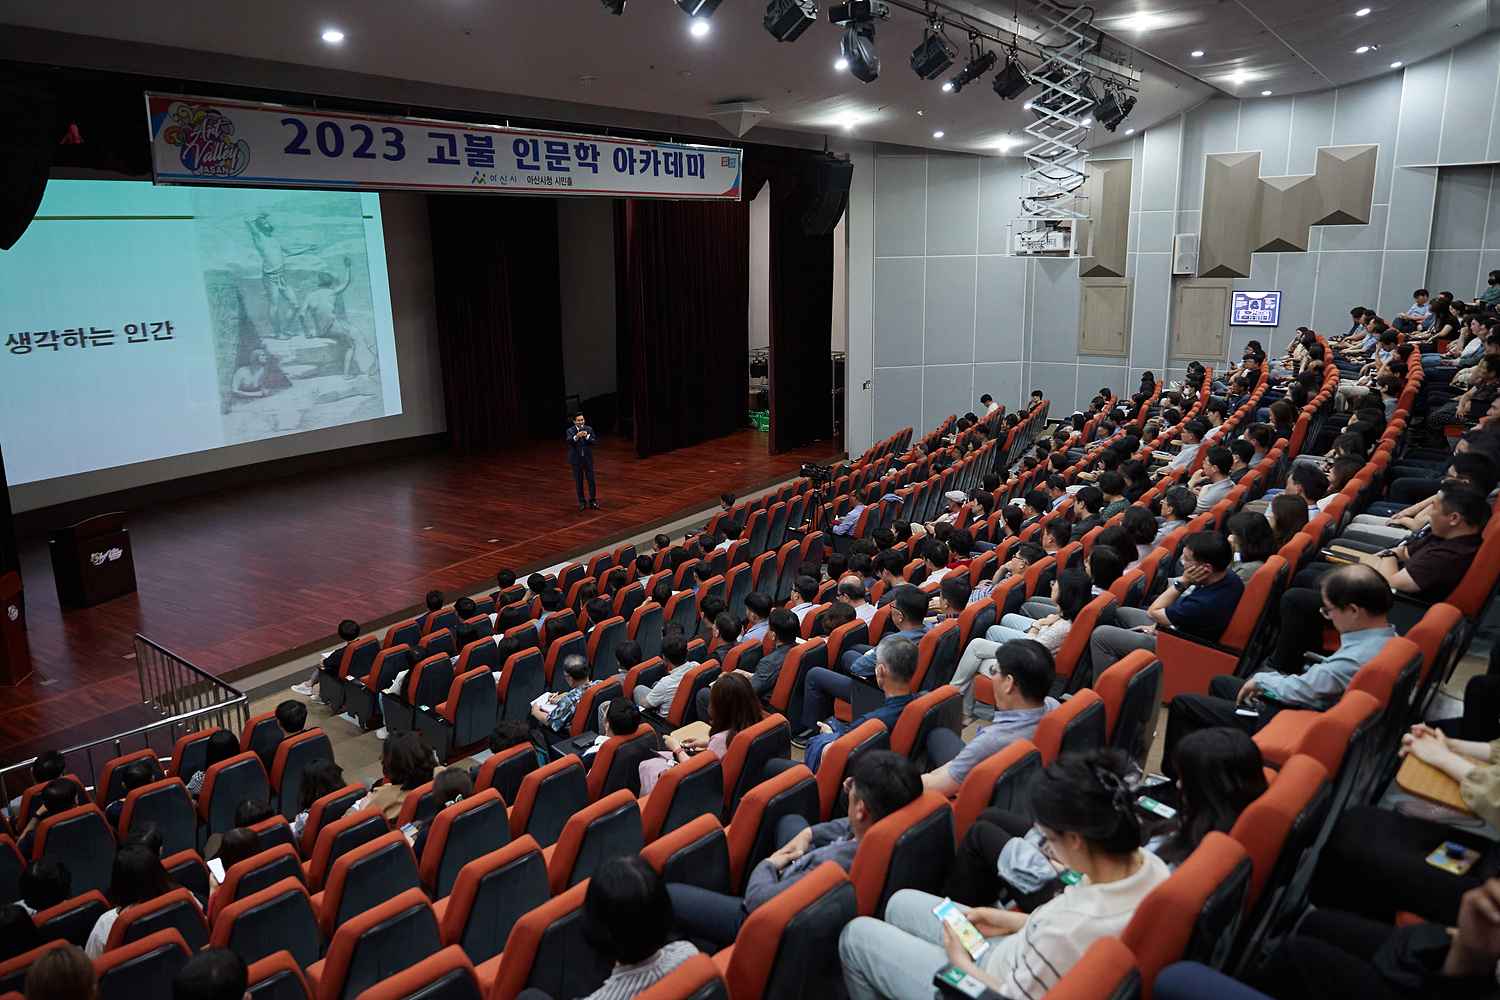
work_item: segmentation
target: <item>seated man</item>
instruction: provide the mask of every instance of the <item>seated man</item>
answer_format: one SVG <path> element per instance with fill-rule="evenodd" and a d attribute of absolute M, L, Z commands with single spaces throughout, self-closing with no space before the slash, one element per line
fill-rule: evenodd
<path fill-rule="evenodd" d="M 1190 483 L 1198 492 L 1198 498 L 1194 514 L 1206 513 L 1229 493 L 1233 486 L 1230 474 L 1233 463 L 1233 455 L 1229 448 L 1219 445 L 1208 448 L 1202 467 L 1190 478 Z"/>
<path fill-rule="evenodd" d="M 543 591 L 540 597 L 542 612 L 533 625 L 538 633 L 542 635 L 547 619 L 552 615 L 562 610 L 565 602 L 564 596 L 560 590 L 554 587 L 550 587 Z"/>
<path fill-rule="evenodd" d="M 893 732 L 903 710 L 913 700 L 912 683 L 917 664 L 918 652 L 916 642 L 896 636 L 889 636 L 882 639 L 876 650 L 877 660 L 875 682 L 885 697 L 878 707 L 855 718 L 846 724 L 831 716 L 833 705 L 825 696 L 817 698 L 810 697 L 812 690 L 811 675 L 820 671 L 833 674 L 833 687 L 851 679 L 819 667 L 813 668 L 805 686 L 804 719 L 822 719 L 815 727 L 795 736 L 792 744 L 805 748 L 805 762 L 808 768 L 816 772 L 825 748 L 840 736 L 872 719 L 878 719 L 885 724 L 888 732 Z M 826 681 L 819 690 L 830 686 Z"/>
<path fill-rule="evenodd" d="M 538 698 L 529 711 L 536 730 L 540 729 L 550 744 L 567 736 L 576 708 L 584 692 L 591 685 L 591 671 L 586 658 L 578 653 L 564 657 L 561 665 L 568 687 L 564 692 L 548 692 Z"/>
<path fill-rule="evenodd" d="M 927 608 L 927 598 L 918 588 L 906 583 L 895 588 L 887 631 L 893 630 L 899 635 L 917 642 L 927 631 L 924 621 Z M 867 679 L 873 678 L 875 667 L 875 653 L 871 646 L 857 644 L 842 653 L 838 667 L 839 672 L 855 677 Z"/>
<path fill-rule="evenodd" d="M 1340 634 L 1339 649 L 1325 658 L 1315 659 L 1303 673 L 1300 661 L 1285 672 L 1261 671 L 1247 679 L 1230 676 L 1215 677 L 1210 683 L 1209 694 L 1180 694 L 1170 702 L 1162 771 L 1173 778 L 1173 755 L 1178 742 L 1192 731 L 1218 726 L 1236 726 L 1252 733 L 1261 729 L 1282 707 L 1325 711 L 1338 701 L 1359 669 L 1379 652 L 1387 640 L 1397 634 L 1386 618 L 1392 604 L 1391 592 L 1379 575 L 1366 566 L 1345 566 L 1326 575 L 1322 581 L 1319 612 L 1311 612 L 1315 621 L 1330 621 Z M 1258 715 L 1239 714 L 1253 708 Z"/>
<path fill-rule="evenodd" d="M 968 744 L 964 744 L 960 736 L 945 728 L 936 728 L 928 738 L 927 751 L 930 760 L 941 765 L 921 777 L 924 789 L 950 796 L 956 795 L 964 779 L 972 768 L 1018 739 L 1030 739 L 1043 715 L 1060 704 L 1049 695 L 1055 676 L 1053 656 L 1037 641 L 1017 638 L 999 646 L 995 654 L 996 671 L 991 679 L 995 708 L 991 724 L 981 729 Z"/>
<path fill-rule="evenodd" d="M 306 726 L 307 714 L 306 705 L 298 701 L 289 699 L 278 704 L 275 710 L 275 717 L 278 725 L 277 742 L 261 751 L 260 755 L 267 774 L 270 775 L 277 748 L 282 740 L 289 736 L 303 732 Z"/>
<path fill-rule="evenodd" d="M 361 633 L 360 625 L 355 620 L 345 619 L 339 623 L 337 633 L 342 645 L 325 655 L 318 666 L 313 668 L 306 680 L 292 685 L 290 690 L 303 697 L 317 697 L 319 690 L 318 674 L 320 669 L 331 674 L 335 673 L 346 649 Z"/>
<path fill-rule="evenodd" d="M 654 710 L 664 714 L 671 706 L 681 681 L 690 670 L 698 665 L 698 661 L 689 660 L 686 641 L 678 634 L 670 638 L 664 638 L 661 648 L 661 657 L 669 667 L 668 673 L 652 685 L 637 684 L 632 692 L 632 699 L 639 708 Z"/>
<path fill-rule="evenodd" d="M 755 693 L 764 702 L 769 698 L 775 687 L 781 666 L 791 648 L 800 642 L 800 625 L 795 615 L 783 607 L 769 611 L 769 629 L 775 640 L 776 646 L 757 661 L 753 671 L 737 671 L 748 678 Z M 699 719 L 709 719 L 709 688 L 698 693 L 695 705 Z"/>
<path fill-rule="evenodd" d="M 801 816 L 787 815 L 776 826 L 782 847 L 760 863 L 749 874 L 743 899 L 685 884 L 669 883 L 667 888 L 677 926 L 685 937 L 711 942 L 717 948 L 733 943 L 746 916 L 825 862 L 833 861 L 846 870 L 851 868 L 861 839 L 876 822 L 919 798 L 923 790 L 915 765 L 891 751 L 873 750 L 860 756 L 845 783 L 849 804 L 847 817 L 811 826 Z"/>
<path fill-rule="evenodd" d="M 1162 496 L 1160 503 L 1160 526 L 1153 542 L 1153 547 L 1161 544 L 1173 531 L 1185 526 L 1191 518 L 1197 505 L 1197 499 L 1193 491 L 1183 486 L 1175 486 L 1168 489 Z"/>
<path fill-rule="evenodd" d="M 805 574 L 797 576 L 793 588 L 796 595 L 796 602 L 790 609 L 797 619 L 799 624 L 803 622 L 806 616 L 816 606 L 816 598 L 820 586 L 818 580 Z"/>
<path fill-rule="evenodd" d="M 124 794 L 120 798 L 109 801 L 105 808 L 105 814 L 112 829 L 118 830 L 119 821 L 122 814 L 125 799 L 131 791 L 149 784 L 153 779 L 153 769 L 146 760 L 135 760 L 120 770 L 121 783 Z"/>
<path fill-rule="evenodd" d="M 768 630 L 768 621 L 772 608 L 772 602 L 768 596 L 759 592 L 752 592 L 745 597 L 744 603 L 745 611 L 744 628 L 738 639 L 740 643 L 763 640 Z"/>
<path fill-rule="evenodd" d="M 1091 661 L 1096 676 L 1134 649 L 1156 649 L 1156 627 L 1170 626 L 1193 637 L 1217 641 L 1227 627 L 1243 594 L 1243 581 L 1229 569 L 1233 558 L 1232 548 L 1224 535 L 1214 532 L 1197 532 L 1184 541 L 1181 560 L 1183 572 L 1145 611 L 1127 607 L 1115 608 L 1115 619 L 1122 624 L 1097 626 L 1090 638 Z"/>
<path fill-rule="evenodd" d="M 837 601 L 849 605 L 853 610 L 857 619 L 868 625 L 877 609 L 868 602 L 866 586 L 858 576 L 847 576 L 840 580 L 836 591 Z"/>
<path fill-rule="evenodd" d="M 1183 426 L 1181 434 L 1181 450 L 1159 471 L 1166 472 L 1174 472 L 1188 469 L 1196 459 L 1203 438 L 1209 431 L 1209 423 L 1200 416 L 1187 421 Z"/>

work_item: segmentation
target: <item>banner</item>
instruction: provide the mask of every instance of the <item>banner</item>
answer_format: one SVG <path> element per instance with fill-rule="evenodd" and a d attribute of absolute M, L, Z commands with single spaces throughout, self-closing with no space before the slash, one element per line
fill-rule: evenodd
<path fill-rule="evenodd" d="M 457 191 L 739 201 L 742 182 L 741 149 L 615 139 L 597 136 L 375 115 L 338 114 L 272 104 L 146 93 L 155 183 L 336 189 Z"/>

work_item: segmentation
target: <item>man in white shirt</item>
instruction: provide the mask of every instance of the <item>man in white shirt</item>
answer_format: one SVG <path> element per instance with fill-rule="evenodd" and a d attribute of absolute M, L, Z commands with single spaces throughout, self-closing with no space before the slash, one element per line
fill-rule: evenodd
<path fill-rule="evenodd" d="M 856 575 L 851 574 L 842 578 L 837 589 L 837 600 L 851 606 L 857 619 L 868 624 L 872 619 L 877 609 L 868 602 L 866 589 L 862 580 Z"/>
<path fill-rule="evenodd" d="M 950 555 L 948 546 L 944 543 L 933 538 L 926 541 L 921 551 L 927 571 L 924 583 L 938 583 L 949 573 L 948 563 Z"/>
<path fill-rule="evenodd" d="M 985 417 L 991 416 L 998 411 L 1001 407 L 993 398 L 990 394 L 986 393 L 980 397 L 980 404 L 985 407 Z"/>
<path fill-rule="evenodd" d="M 745 626 L 739 638 L 740 643 L 764 640 L 768 630 L 768 619 L 772 609 L 770 597 L 758 592 L 752 592 L 745 597 Z"/>
<path fill-rule="evenodd" d="M 1201 514 L 1210 510 L 1230 492 L 1234 485 L 1229 476 L 1233 461 L 1233 455 L 1229 449 L 1220 445 L 1210 447 L 1206 453 L 1204 463 L 1190 481 L 1198 496 L 1193 514 Z"/>
<path fill-rule="evenodd" d="M 816 598 L 819 587 L 818 581 L 808 575 L 799 575 L 794 584 L 794 590 L 799 600 L 790 610 L 797 617 L 799 624 L 803 622 L 807 614 L 817 606 Z"/>
<path fill-rule="evenodd" d="M 1189 468 L 1193 463 L 1201 446 L 1202 438 L 1209 432 L 1209 426 L 1207 421 L 1200 417 L 1186 421 L 1181 434 L 1182 445 L 1177 455 L 1159 471 L 1164 472 L 1173 472 Z"/>
<path fill-rule="evenodd" d="M 686 643 L 679 635 L 662 640 L 661 657 L 669 666 L 668 673 L 651 686 L 637 685 L 632 692 L 632 698 L 640 708 L 664 711 L 672 704 L 679 686 L 686 674 L 699 663 L 688 659 Z"/>

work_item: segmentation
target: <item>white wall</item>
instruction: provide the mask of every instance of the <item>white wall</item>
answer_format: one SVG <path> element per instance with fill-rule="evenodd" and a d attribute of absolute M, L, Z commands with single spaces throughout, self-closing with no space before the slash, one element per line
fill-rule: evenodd
<path fill-rule="evenodd" d="M 558 245 L 561 297 L 561 330 L 565 393 L 586 399 L 615 392 L 617 385 L 616 360 L 616 307 L 613 200 L 601 198 L 561 198 L 557 199 L 558 217 Z"/>
<path fill-rule="evenodd" d="M 750 350 L 769 348 L 771 184 L 765 183 L 750 204 L 749 223 L 749 302 L 748 317 Z"/>
<path fill-rule="evenodd" d="M 387 255 L 403 413 L 379 419 L 10 487 L 12 508 L 18 512 L 139 486 L 288 457 L 442 432 L 445 428 L 443 395 L 437 342 L 429 228 L 425 195 L 396 193 L 381 195 L 381 210 Z"/>
<path fill-rule="evenodd" d="M 831 349 L 835 352 L 848 351 L 848 231 L 847 227 L 848 209 L 840 219 L 833 233 L 834 254 L 833 269 L 832 324 Z"/>

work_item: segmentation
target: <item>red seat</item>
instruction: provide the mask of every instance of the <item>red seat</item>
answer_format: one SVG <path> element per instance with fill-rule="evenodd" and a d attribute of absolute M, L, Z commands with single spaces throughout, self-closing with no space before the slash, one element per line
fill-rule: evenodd
<path fill-rule="evenodd" d="M 190 950 L 196 952 L 207 944 L 209 935 L 207 922 L 196 898 L 187 888 L 177 888 L 152 899 L 125 908 L 119 914 L 109 933 L 106 949 L 111 950 L 167 929 L 175 931 Z"/>
<path fill-rule="evenodd" d="M 126 766 L 136 761 L 145 761 L 150 767 L 154 780 L 160 780 L 164 775 L 155 752 L 148 748 L 111 759 L 104 764 L 97 781 L 94 802 L 103 809 L 109 802 L 123 798 L 126 794 L 121 773 Z"/>
<path fill-rule="evenodd" d="M 790 756 L 790 731 L 786 720 L 782 715 L 772 714 L 737 734 L 730 744 L 723 760 L 725 795 L 725 815 L 732 815 L 741 798 L 750 787 L 760 780 L 767 761 L 774 758 L 785 758 Z"/>
<path fill-rule="evenodd" d="M 536 766 L 536 754 L 532 745 L 528 742 L 515 745 L 491 756 L 482 764 L 474 783 L 476 792 L 488 788 L 494 788 L 508 804 L 514 802 L 522 781 Z"/>
<path fill-rule="evenodd" d="M 1041 754 L 1029 740 L 1019 739 L 975 765 L 965 776 L 953 804 L 955 836 L 959 842 L 984 810 L 993 806 L 1025 814 L 1029 809 L 1028 795 L 1032 782 L 1044 766 Z"/>
<path fill-rule="evenodd" d="M 111 908 L 103 893 L 97 890 L 91 890 L 33 914 L 33 921 L 43 940 L 62 939 L 81 947 L 85 945 L 98 918 Z"/>
<path fill-rule="evenodd" d="M 434 908 L 444 945 L 460 945 L 473 963 L 484 962 L 501 952 L 515 922 L 524 914 L 551 897 L 546 865 L 541 849 L 530 836 L 522 836 L 501 848 L 473 860 L 461 869 L 450 893 L 437 901 Z"/>
<path fill-rule="evenodd" d="M 947 728 L 959 734 L 962 728 L 962 692 L 954 686 L 946 685 L 918 697 L 905 706 L 891 734 L 890 743 L 892 751 L 915 761 L 925 761 L 927 738 L 936 728 Z"/>
<path fill-rule="evenodd" d="M 345 815 L 332 823 L 326 823 L 318 833 L 312 854 L 304 867 L 306 884 L 312 892 L 322 889 L 331 866 L 344 854 L 389 832 L 389 825 L 380 811 L 373 808 L 365 808 Z"/>
<path fill-rule="evenodd" d="M 557 840 L 568 818 L 589 802 L 586 773 L 577 755 L 569 755 L 530 772 L 522 781 L 509 814 L 511 833 L 514 838 L 528 833 L 542 846 L 549 846 Z"/>
<path fill-rule="evenodd" d="M 185 781 L 190 780 L 194 774 L 203 769 L 203 765 L 207 758 L 207 741 L 221 727 L 213 727 L 182 735 L 175 742 L 170 766 L 168 771 L 169 775 L 180 777 Z"/>
<path fill-rule="evenodd" d="M 1280 589 L 1286 577 L 1286 563 L 1280 556 L 1272 555 L 1245 585 L 1243 594 L 1228 625 L 1216 642 L 1194 637 L 1167 626 L 1157 627 L 1156 653 L 1164 666 L 1163 702 L 1168 703 L 1179 694 L 1188 693 L 1206 694 L 1213 676 L 1241 674 L 1246 653 L 1255 649 L 1253 641 L 1267 615 L 1275 608 Z"/>
<path fill-rule="evenodd" d="M 0 963 L 0 990 L 19 992 L 23 987 L 27 972 L 33 963 L 42 955 L 55 948 L 66 947 L 68 942 L 61 940 L 53 940 L 45 943 L 35 948 Z"/>
<path fill-rule="evenodd" d="M 828 959 L 837 952 L 839 934 L 856 913 L 856 892 L 840 866 L 827 861 L 748 914 L 733 945 L 717 953 L 712 959 L 727 981 L 731 997 L 833 996 L 839 982 L 838 964 Z"/>
<path fill-rule="evenodd" d="M 311 991 L 301 968 L 288 952 L 281 951 L 250 964 L 248 971 L 248 994 L 251 1000 L 312 1000 Z"/>
<path fill-rule="evenodd" d="M 440 810 L 428 828 L 422 856 L 419 860 L 419 872 L 422 884 L 435 899 L 447 896 L 464 865 L 504 845 L 511 838 L 505 804 L 495 789 L 485 789 Z"/>
<path fill-rule="evenodd" d="M 1106 741 L 1106 710 L 1102 700 L 1093 690 L 1085 688 L 1057 708 L 1045 714 L 1037 725 L 1032 741 L 1041 753 L 1044 764 L 1051 764 L 1064 752 L 1079 752 L 1104 746 Z"/>
<path fill-rule="evenodd" d="M 66 865 L 71 875 L 73 891 L 81 893 L 91 889 L 106 890 L 110 881 L 116 842 L 103 811 L 90 803 L 44 817 L 37 826 L 32 851 L 33 860 L 54 860 Z"/>
<path fill-rule="evenodd" d="M 277 746 L 270 774 L 270 783 L 277 796 L 282 815 L 291 820 L 300 812 L 301 785 L 303 773 L 310 764 L 319 759 L 333 762 L 334 756 L 331 742 L 321 728 L 313 728 L 286 737 Z"/>
<path fill-rule="evenodd" d="M 528 648 L 511 655 L 502 668 L 501 676 L 496 685 L 497 697 L 501 707 L 498 721 L 527 721 L 531 702 L 547 690 L 547 681 L 542 654 L 536 648 Z"/>
<path fill-rule="evenodd" d="M 319 1000 L 344 1000 L 360 996 L 366 990 L 438 952 L 441 948 L 436 920 L 430 905 L 420 890 L 412 888 L 379 905 L 358 913 L 340 925 L 330 944 L 326 957 L 307 968 L 307 977 Z"/>
<path fill-rule="evenodd" d="M 304 969 L 320 956 L 324 939 L 306 886 L 295 878 L 286 878 L 262 890 L 240 898 L 224 907 L 216 913 L 210 929 L 210 946 L 231 949 L 250 963 L 284 950 Z"/>
<path fill-rule="evenodd" d="M 708 955 L 700 954 L 691 957 L 682 963 L 671 973 L 652 986 L 637 994 L 636 1000 L 730 1000 L 728 988 L 716 964 Z"/>
<path fill-rule="evenodd" d="M 573 814 L 568 820 L 555 844 L 544 850 L 551 890 L 555 894 L 586 880 L 600 864 L 611 858 L 638 854 L 644 844 L 639 806 L 634 796 L 627 790 L 622 789 L 605 796 Z"/>
<path fill-rule="evenodd" d="M 669 833 L 664 834 L 647 845 L 640 853 L 641 858 L 649 864 L 668 882 L 679 882 L 726 893 L 732 892 L 731 866 L 727 833 L 713 815 L 701 815 Z"/>
<path fill-rule="evenodd" d="M 484 1000 L 472 963 L 459 947 L 447 947 L 360 993 L 359 1000 Z"/>
<path fill-rule="evenodd" d="M 643 838 L 646 843 L 674 830 L 700 815 L 719 817 L 723 802 L 723 772 L 720 760 L 712 753 L 700 752 L 669 768 L 661 775 L 649 796 L 643 800 L 642 813 Z"/>
<path fill-rule="evenodd" d="M 780 820 L 789 815 L 798 815 L 810 824 L 816 821 L 820 808 L 817 784 L 811 772 L 803 765 L 798 764 L 758 783 L 747 792 L 740 803 L 727 830 L 730 858 L 731 891 L 739 892 L 755 865 L 781 847 L 775 832 Z"/>
<path fill-rule="evenodd" d="M 480 964 L 477 969 L 481 984 L 490 998 L 512 998 L 528 987 L 538 988 L 554 997 L 583 997 L 599 987 L 608 976 L 611 962 L 591 944 L 584 930 L 583 902 L 587 886 L 581 883 L 527 912 L 514 925 L 502 953 Z"/>
<path fill-rule="evenodd" d="M 211 923 L 223 909 L 239 899 L 260 891 L 287 878 L 304 879 L 304 873 L 296 851 L 290 845 L 280 844 L 237 862 L 225 870 L 222 881 L 210 898 L 208 916 Z"/>
<path fill-rule="evenodd" d="M 303 832 L 297 847 L 303 857 L 311 857 L 319 835 L 324 826 L 342 818 L 368 792 L 363 785 L 354 783 L 323 796 L 314 801 L 308 809 L 308 814 L 303 826 Z"/>
<path fill-rule="evenodd" d="M 1126 752 L 1143 765 L 1155 734 L 1158 710 L 1161 702 L 1162 666 L 1151 650 L 1135 650 L 1106 669 L 1095 680 L 1093 689 L 1103 701 L 1106 715 L 1106 731 L 1109 745 Z"/>
<path fill-rule="evenodd" d="M 370 910 L 405 891 L 420 886 L 418 870 L 410 845 L 401 831 L 392 831 L 342 855 L 331 867 L 324 889 L 312 896 L 312 904 L 318 915 L 320 928 L 326 937 L 332 938 L 337 929 L 355 915 Z"/>
<path fill-rule="evenodd" d="M 847 802 L 842 801 L 844 779 L 852 770 L 854 764 L 863 753 L 875 749 L 890 749 L 890 735 L 884 723 L 878 719 L 870 719 L 844 734 L 823 748 L 816 779 L 819 793 L 820 820 L 825 822 L 847 813 Z"/>
<path fill-rule="evenodd" d="M 255 753 L 245 752 L 214 764 L 207 769 L 197 799 L 198 817 L 207 834 L 224 832 L 234 827 L 234 814 L 244 800 L 270 801 L 270 785 L 261 759 Z"/>
<path fill-rule="evenodd" d="M 1297 755 L 1289 759 L 1272 781 L 1268 790 L 1244 809 L 1229 832 L 1231 837 L 1243 846 L 1254 865 L 1247 896 L 1247 911 L 1253 916 L 1246 929 L 1253 934 L 1269 918 L 1276 891 L 1286 887 L 1321 831 L 1330 801 L 1326 770 L 1309 756 Z"/>
<path fill-rule="evenodd" d="M 954 836 L 952 811 L 946 799 L 932 792 L 925 792 L 914 801 L 877 821 L 860 841 L 849 875 L 857 893 L 860 914 L 872 916 L 883 913 L 890 896 L 900 889 L 913 888 L 939 894 L 953 857 Z"/>
<path fill-rule="evenodd" d="M 450 683 L 444 700 L 429 711 L 417 711 L 415 718 L 417 728 L 434 748 L 442 761 L 446 762 L 481 745 L 494 728 L 499 708 L 497 686 L 489 666 L 479 666 L 455 675 Z M 491 641 L 488 648 L 495 649 Z"/>
<path fill-rule="evenodd" d="M 194 803 L 181 779 L 173 777 L 160 780 L 132 790 L 127 794 L 119 817 L 118 832 L 123 839 L 136 825 L 152 824 L 162 836 L 164 854 L 172 854 L 178 851 L 196 848 L 197 815 Z"/>
<path fill-rule="evenodd" d="M 174 980 L 190 957 L 190 951 L 177 930 L 165 929 L 107 951 L 93 962 L 97 983 L 97 1000 L 138 1000 L 142 997 L 164 997 L 171 994 Z"/>
<path fill-rule="evenodd" d="M 1084 953 L 1080 960 L 1061 976 L 1045 994 L 1047 1000 L 1130 1000 L 1140 994 L 1140 973 L 1133 954 L 1117 937 L 1103 937 L 1094 941 Z"/>

